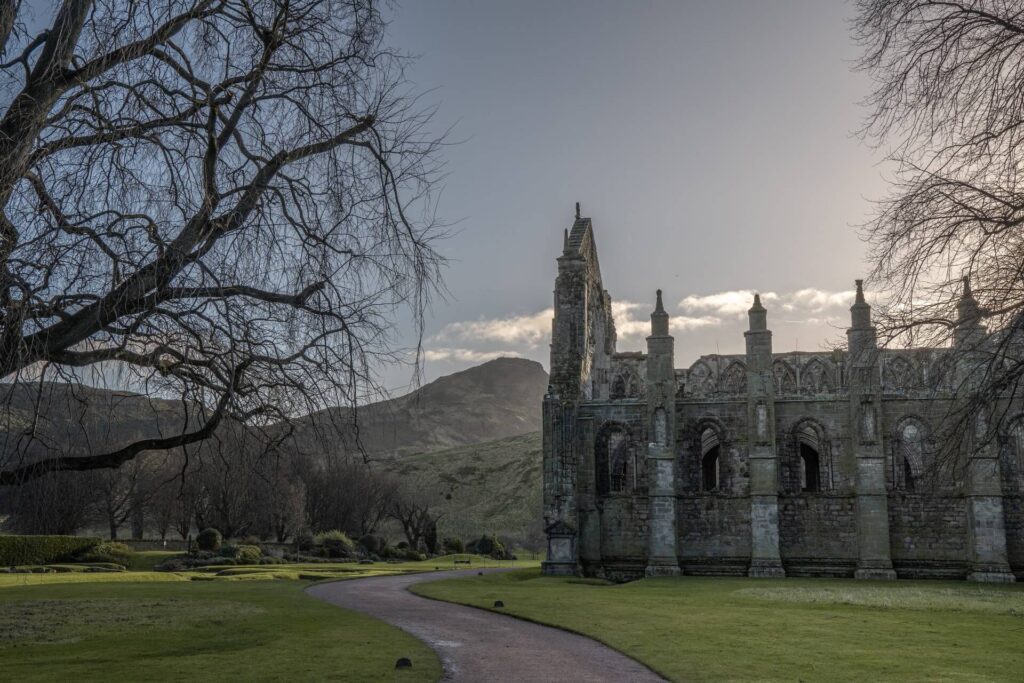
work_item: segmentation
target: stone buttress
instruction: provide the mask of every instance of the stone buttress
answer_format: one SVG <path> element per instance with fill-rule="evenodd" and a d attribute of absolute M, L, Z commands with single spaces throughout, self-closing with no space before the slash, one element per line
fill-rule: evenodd
<path fill-rule="evenodd" d="M 983 582 L 1014 582 L 1015 578 L 1008 563 L 999 457 L 999 439 L 990 432 L 988 415 L 982 410 L 975 417 L 974 430 L 967 440 L 966 498 L 968 523 L 968 580 Z M 971 291 L 969 279 L 964 276 L 962 297 L 958 305 L 958 317 L 954 335 L 954 345 L 959 363 L 956 372 L 956 383 L 969 387 L 975 382 L 975 377 L 983 375 L 986 364 L 985 346 L 988 342 L 987 330 L 981 323 L 981 310 Z"/>
<path fill-rule="evenodd" d="M 754 303 L 749 312 L 749 329 L 744 334 L 746 342 L 747 388 L 747 436 L 749 447 L 750 477 L 751 553 L 749 577 L 785 577 L 779 550 L 778 467 L 776 448 L 772 369 L 772 333 L 767 327 L 767 312 L 761 303 L 759 295 L 755 295 Z"/>
<path fill-rule="evenodd" d="M 879 358 L 875 328 L 871 325 L 871 309 L 864 299 L 862 280 L 856 280 L 856 300 L 851 309 L 851 326 L 847 331 L 850 358 L 849 401 L 851 433 L 850 438 L 855 458 L 855 480 L 858 559 L 855 577 L 862 579 L 896 579 L 891 557 L 887 492 L 885 478 L 885 458 L 882 446 L 881 411 L 881 390 L 878 364 Z"/>
<path fill-rule="evenodd" d="M 647 415 L 648 427 L 647 462 L 649 513 L 648 520 L 648 558 L 645 572 L 647 576 L 679 575 L 676 520 L 675 390 L 674 339 L 669 333 L 669 317 L 663 307 L 661 290 L 657 290 L 656 309 L 651 316 L 651 335 L 647 337 Z"/>

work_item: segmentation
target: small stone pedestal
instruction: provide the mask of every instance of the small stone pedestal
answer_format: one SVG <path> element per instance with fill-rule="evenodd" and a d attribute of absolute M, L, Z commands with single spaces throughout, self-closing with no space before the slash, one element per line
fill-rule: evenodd
<path fill-rule="evenodd" d="M 576 552 L 576 530 L 562 521 L 557 521 L 546 528 L 548 543 L 547 559 L 541 565 L 542 574 L 557 576 L 574 576 L 580 574 Z"/>

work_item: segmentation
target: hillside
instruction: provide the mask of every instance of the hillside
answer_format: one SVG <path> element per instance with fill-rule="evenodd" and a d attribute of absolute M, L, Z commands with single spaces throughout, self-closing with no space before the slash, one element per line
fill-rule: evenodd
<path fill-rule="evenodd" d="M 0 385 L 0 460 L 24 457 L 30 459 L 44 455 L 81 455 L 111 450 L 135 440 L 179 433 L 182 427 L 184 411 L 181 402 L 151 398 L 135 393 L 105 390 L 86 386 L 47 382 L 40 384 Z"/>
<path fill-rule="evenodd" d="M 548 375 L 539 363 L 521 358 L 500 358 L 436 380 L 405 396 L 361 407 L 356 411 L 337 408 L 319 412 L 302 419 L 295 427 L 294 445 L 305 453 L 329 453 L 341 448 L 354 451 L 357 440 L 366 453 L 377 458 L 412 455 L 537 432 L 541 429 L 541 402 L 547 387 Z"/>
<path fill-rule="evenodd" d="M 439 526 L 440 534 L 468 539 L 483 532 L 495 533 L 517 545 L 537 546 L 541 535 L 542 460 L 541 455 L 541 436 L 539 432 L 410 456 L 382 463 L 377 466 L 415 484 L 418 489 L 434 496 L 442 516 Z"/>

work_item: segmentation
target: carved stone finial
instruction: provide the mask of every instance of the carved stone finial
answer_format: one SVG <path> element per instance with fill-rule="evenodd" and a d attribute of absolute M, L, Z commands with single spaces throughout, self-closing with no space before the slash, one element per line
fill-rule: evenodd
<path fill-rule="evenodd" d="M 972 292 L 970 282 L 970 276 L 965 274 L 962 278 L 963 286 L 963 298 L 967 298 L 972 296 Z"/>
<path fill-rule="evenodd" d="M 755 293 L 754 298 L 754 304 L 752 304 L 756 307 L 760 307 L 762 306 L 760 298 L 759 293 Z"/>
<path fill-rule="evenodd" d="M 575 217 L 577 220 L 580 219 L 581 215 L 581 211 L 580 202 L 576 202 L 575 205 Z"/>
<path fill-rule="evenodd" d="M 662 297 L 662 290 L 658 289 L 656 292 L 656 307 L 655 312 L 664 312 Z"/>
<path fill-rule="evenodd" d="M 863 281 L 864 280 L 860 279 L 855 280 L 856 290 L 856 303 L 865 303 L 863 288 Z"/>

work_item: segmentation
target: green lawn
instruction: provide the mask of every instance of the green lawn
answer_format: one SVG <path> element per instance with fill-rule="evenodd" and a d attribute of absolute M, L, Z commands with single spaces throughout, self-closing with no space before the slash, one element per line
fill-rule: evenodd
<path fill-rule="evenodd" d="M 285 581 L 247 582 L 196 582 L 165 574 L 168 580 L 156 580 L 158 573 L 70 574 L 15 577 L 42 580 L 73 576 L 78 582 L 6 587 L 0 591 L 0 669 L 3 679 L 12 681 L 249 680 L 437 681 L 442 671 L 434 652 L 413 637 L 382 622 L 323 603 L 302 593 L 307 582 Z M 394 662 L 404 655 L 415 663 L 411 671 L 395 672 Z"/>
<path fill-rule="evenodd" d="M 239 680 L 437 681 L 441 673 L 440 661 L 429 648 L 411 636 L 378 620 L 323 603 L 302 593 L 313 579 L 347 578 L 467 567 L 454 560 L 469 560 L 472 568 L 513 564 L 472 556 L 451 556 L 419 562 L 385 563 L 319 563 L 212 567 L 177 573 L 146 571 L 169 554 L 157 551 L 136 554 L 128 572 L 93 573 L 78 571 L 0 574 L 0 680 L 37 681 L 70 680 L 90 681 Z M 394 671 L 397 658 L 408 657 L 415 663 L 411 671 Z M 537 567 L 536 561 L 522 561 L 514 566 Z"/>
<path fill-rule="evenodd" d="M 416 594 L 490 609 L 497 598 L 505 603 L 503 612 L 590 635 L 641 661 L 673 681 L 761 680 L 766 681 L 822 681 L 926 680 L 933 681 L 1021 681 L 1024 672 L 1024 587 L 944 582 L 865 582 L 806 579 L 764 580 L 689 577 L 645 580 L 621 585 L 604 585 L 589 580 L 542 578 L 536 570 L 434 582 L 413 587 Z"/>

